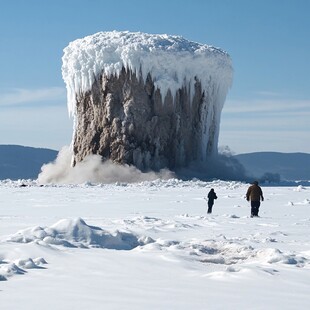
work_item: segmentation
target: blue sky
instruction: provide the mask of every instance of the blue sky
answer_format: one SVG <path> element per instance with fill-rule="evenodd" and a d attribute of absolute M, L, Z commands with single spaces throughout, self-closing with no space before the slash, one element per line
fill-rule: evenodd
<path fill-rule="evenodd" d="M 234 68 L 234 81 L 223 110 L 219 144 L 230 148 L 234 153 L 243 153 L 260 151 L 299 152 L 310 152 L 310 60 L 310 0 L 176 0 L 155 1 L 137 0 L 116 0 L 112 1 L 98 0 L 45 0 L 17 0 L 11 1 L 0 0 L 0 31 L 1 37 L 0 60 L 0 144 L 16 144 L 57 149 L 70 144 L 72 133 L 72 121 L 68 116 L 66 104 L 66 91 L 61 75 L 61 60 L 63 49 L 71 41 L 100 31 L 123 30 L 181 35 L 190 40 L 221 47 L 231 55 Z"/>

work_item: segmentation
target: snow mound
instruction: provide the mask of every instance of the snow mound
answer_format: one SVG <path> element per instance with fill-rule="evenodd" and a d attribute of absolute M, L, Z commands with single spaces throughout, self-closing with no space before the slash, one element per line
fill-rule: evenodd
<path fill-rule="evenodd" d="M 303 267 L 309 264 L 309 260 L 306 258 L 296 253 L 285 253 L 278 249 L 274 248 L 255 249 L 253 246 L 244 244 L 244 240 L 240 242 L 234 240 L 230 240 L 223 236 L 223 240 L 205 240 L 201 241 L 197 240 L 191 241 L 175 241 L 158 239 L 156 242 L 142 247 L 142 251 L 158 251 L 166 253 L 165 255 L 172 255 L 184 261 L 195 261 L 207 264 L 228 266 L 233 265 L 240 266 L 245 266 L 256 265 L 258 261 L 262 264 L 281 264 L 294 265 L 298 267 Z"/>
<path fill-rule="evenodd" d="M 11 235 L 7 241 L 22 243 L 36 242 L 37 244 L 60 245 L 65 247 L 82 248 L 103 248 L 121 250 L 130 250 L 134 248 L 154 241 L 148 237 L 139 237 L 131 233 L 118 231 L 112 234 L 98 227 L 87 225 L 84 220 L 80 218 L 75 219 L 63 219 L 49 227 L 44 228 L 39 226 L 19 231 L 15 234 Z"/>
<path fill-rule="evenodd" d="M 62 75 L 66 85 L 68 100 L 68 109 L 70 114 L 74 115 L 77 94 L 90 90 L 95 80 L 102 74 L 108 77 L 112 75 L 118 76 L 123 68 L 132 72 L 138 77 L 142 77 L 145 82 L 149 73 L 155 85 L 160 91 L 164 99 L 169 89 L 174 97 L 177 90 L 185 86 L 190 88 L 191 97 L 194 95 L 194 84 L 197 78 L 201 83 L 203 90 L 207 91 L 211 80 L 220 87 L 225 95 L 231 85 L 233 72 L 231 60 L 228 54 L 221 49 L 187 40 L 180 36 L 173 36 L 165 34 L 148 34 L 139 32 L 118 31 L 100 32 L 72 42 L 64 49 L 64 54 L 62 58 Z"/>
<path fill-rule="evenodd" d="M 10 261 L 4 260 L 0 261 L 0 281 L 5 281 L 10 277 L 11 277 L 15 275 L 22 275 L 28 272 L 24 269 L 44 269 L 46 268 L 41 265 L 48 263 L 41 257 L 39 257 L 34 259 L 30 258 L 24 259 L 19 259 L 14 261 Z"/>
<path fill-rule="evenodd" d="M 261 261 L 265 263 L 266 262 L 270 264 L 276 263 L 280 263 L 292 265 L 296 265 L 300 267 L 304 265 L 308 260 L 304 257 L 298 255 L 286 253 L 284 253 L 278 249 L 271 248 L 267 248 L 267 249 L 258 250 L 256 254 L 256 257 L 261 259 Z"/>

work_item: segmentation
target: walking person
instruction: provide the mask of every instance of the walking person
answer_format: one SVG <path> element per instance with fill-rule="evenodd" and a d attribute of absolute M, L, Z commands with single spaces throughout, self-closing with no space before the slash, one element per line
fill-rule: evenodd
<path fill-rule="evenodd" d="M 251 202 L 251 217 L 258 217 L 259 209 L 260 205 L 260 201 L 264 201 L 263 193 L 261 188 L 258 184 L 258 181 L 254 181 L 252 185 L 248 188 L 246 195 L 246 199 Z"/>
<path fill-rule="evenodd" d="M 208 209 L 207 213 L 210 214 L 212 213 L 212 208 L 214 204 L 214 200 L 218 198 L 217 197 L 216 193 L 215 193 L 213 188 L 211 188 L 210 192 L 208 194 Z"/>

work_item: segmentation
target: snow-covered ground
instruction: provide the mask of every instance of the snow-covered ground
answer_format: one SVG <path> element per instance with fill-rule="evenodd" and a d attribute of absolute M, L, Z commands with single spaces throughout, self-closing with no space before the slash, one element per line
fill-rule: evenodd
<path fill-rule="evenodd" d="M 25 187 L 20 187 L 18 182 L 0 181 L 0 307 L 4 309 L 89 309 L 310 309 L 310 268 L 310 188 L 301 186 L 283 187 L 263 187 L 265 199 L 260 210 L 260 218 L 250 218 L 250 207 L 244 197 L 248 184 L 218 181 L 211 182 L 167 180 L 132 184 L 57 186 L 37 186 L 34 182 Z M 211 215 L 206 213 L 206 202 L 204 198 L 212 186 L 218 196 Z"/>

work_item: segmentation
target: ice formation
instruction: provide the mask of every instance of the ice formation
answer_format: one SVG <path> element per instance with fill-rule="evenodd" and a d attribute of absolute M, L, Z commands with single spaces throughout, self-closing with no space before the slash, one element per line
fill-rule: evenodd
<path fill-rule="evenodd" d="M 112 31 L 114 32 L 100 32 L 72 42 L 64 49 L 62 73 L 66 85 L 69 114 L 74 117 L 74 125 L 73 148 L 76 161 L 81 161 L 89 154 L 98 154 L 118 162 L 132 164 L 142 169 L 182 166 L 193 160 L 205 160 L 208 154 L 217 153 L 217 143 L 219 132 L 220 115 L 228 90 L 232 83 L 233 73 L 231 59 L 227 53 L 218 48 L 190 41 L 178 36 Z M 162 127 L 162 130 L 153 136 L 149 133 L 143 137 L 137 137 L 137 132 L 142 130 L 145 125 L 147 131 L 154 132 L 154 128 Z M 111 126 L 117 127 L 120 121 L 120 127 L 112 137 L 108 133 Z M 114 141 L 118 143 L 117 151 L 110 148 Z M 166 113 L 171 119 L 165 125 L 163 121 Z M 141 111 L 148 109 L 152 110 L 141 116 Z M 119 147 L 119 140 L 128 141 Z M 168 128 L 163 129 L 169 123 L 173 124 Z M 193 151 L 194 156 L 188 155 Z M 89 136 L 85 140 L 82 136 Z M 172 161 L 171 158 L 180 158 Z"/>

